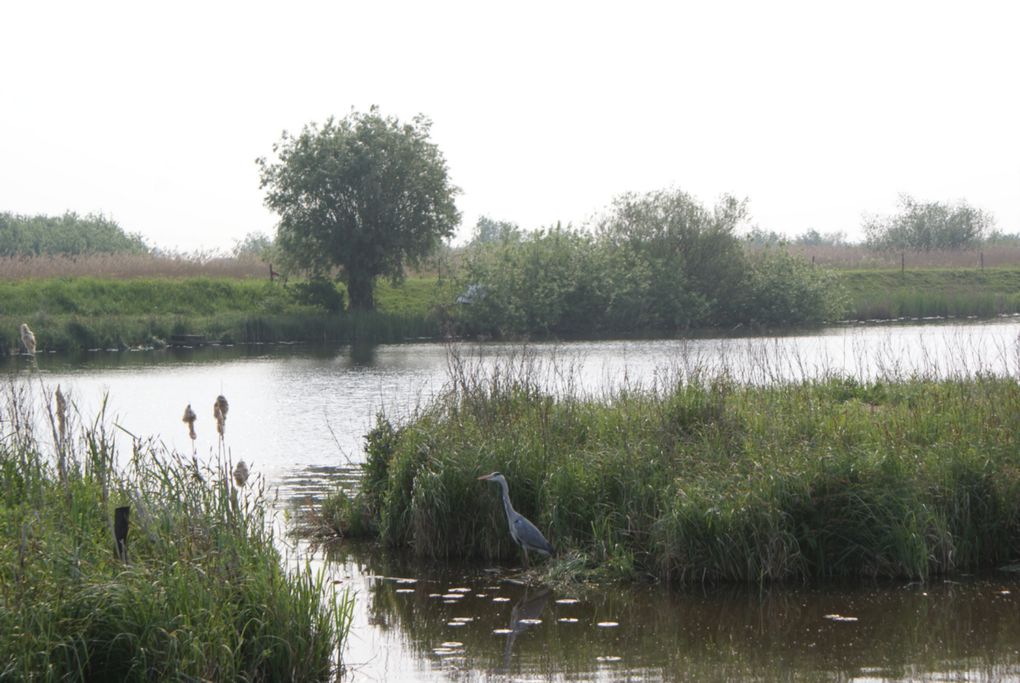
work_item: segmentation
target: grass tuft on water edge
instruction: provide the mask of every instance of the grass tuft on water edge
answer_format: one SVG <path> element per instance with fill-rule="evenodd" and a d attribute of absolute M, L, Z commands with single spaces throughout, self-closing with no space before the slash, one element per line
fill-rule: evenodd
<path fill-rule="evenodd" d="M 119 467 L 114 434 L 103 426 L 101 418 L 77 432 L 53 426 L 51 447 L 33 429 L 41 423 L 32 414 L 33 394 L 28 385 L 13 382 L 5 389 L 0 433 L 0 680 L 328 680 L 336 673 L 338 649 L 350 626 L 351 602 L 349 594 L 332 596 L 323 575 L 306 565 L 287 570 L 269 529 L 261 486 L 238 488 L 231 481 L 229 460 L 223 455 L 209 467 L 133 438 L 130 461 Z M 114 507 L 131 506 L 127 563 L 114 555 Z"/>

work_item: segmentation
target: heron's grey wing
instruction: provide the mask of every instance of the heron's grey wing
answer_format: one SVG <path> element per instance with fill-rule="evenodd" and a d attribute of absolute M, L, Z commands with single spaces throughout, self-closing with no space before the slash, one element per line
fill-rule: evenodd
<path fill-rule="evenodd" d="M 552 546 L 535 525 L 523 516 L 518 515 L 513 524 L 515 533 L 520 542 L 528 549 L 533 550 L 549 555 L 553 554 L 554 550 Z"/>

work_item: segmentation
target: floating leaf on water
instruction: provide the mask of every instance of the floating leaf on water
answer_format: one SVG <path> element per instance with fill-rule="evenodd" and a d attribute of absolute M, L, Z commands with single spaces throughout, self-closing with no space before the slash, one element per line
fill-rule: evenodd
<path fill-rule="evenodd" d="M 407 588 L 403 588 L 405 589 L 397 589 L 396 588 L 395 593 L 401 594 L 399 593 L 416 593 L 415 589 Z"/>
<path fill-rule="evenodd" d="M 511 634 L 513 630 L 509 629 L 502 628 L 498 628 L 493 630 L 493 634 L 502 635 Z"/>
<path fill-rule="evenodd" d="M 436 593 L 431 593 L 427 596 L 430 598 L 442 598 L 444 594 Z"/>
<path fill-rule="evenodd" d="M 605 621 L 599 622 L 597 624 L 598 627 L 605 628 L 617 627 L 620 623 L 613 621 Z"/>
<path fill-rule="evenodd" d="M 558 604 L 576 604 L 580 601 L 575 598 L 561 598 L 554 601 Z"/>
<path fill-rule="evenodd" d="M 558 619 L 559 622 L 564 623 L 577 623 L 578 619 L 577 618 L 567 617 L 563 617 Z"/>
<path fill-rule="evenodd" d="M 454 627 L 462 627 L 466 625 L 466 622 L 456 621 L 451 621 L 447 623 L 447 626 Z"/>
<path fill-rule="evenodd" d="M 1010 595 L 1011 593 L 1011 591 L 1007 589 L 1004 589 L 1000 591 L 1001 596 L 1002 595 Z"/>
<path fill-rule="evenodd" d="M 523 619 L 519 619 L 518 622 L 519 624 L 528 625 L 536 625 L 542 623 L 542 619 L 532 618 L 525 618 Z"/>
<path fill-rule="evenodd" d="M 840 614 L 826 614 L 823 618 L 838 622 L 854 622 L 859 621 L 857 617 L 838 615 Z"/>
<path fill-rule="evenodd" d="M 456 653 L 458 650 L 442 647 L 438 647 L 433 649 L 433 653 L 437 655 L 442 656 Z"/>
<path fill-rule="evenodd" d="M 600 662 L 618 662 L 622 660 L 622 657 L 618 656 L 599 656 L 595 659 Z"/>
<path fill-rule="evenodd" d="M 509 602 L 511 598 L 505 597 L 495 597 L 491 600 L 494 602 Z"/>
<path fill-rule="evenodd" d="M 449 641 L 441 643 L 440 647 L 445 648 L 458 648 L 463 647 L 463 643 L 456 641 Z"/>
<path fill-rule="evenodd" d="M 463 594 L 459 593 L 446 593 L 441 596 L 446 600 L 458 600 L 463 598 Z"/>
<path fill-rule="evenodd" d="M 414 584 L 418 582 L 418 579 L 410 578 L 397 578 L 396 581 L 397 584 Z"/>
<path fill-rule="evenodd" d="M 449 593 L 467 593 L 471 592 L 471 589 L 466 587 L 458 587 L 454 588 L 447 589 Z"/>
<path fill-rule="evenodd" d="M 453 621 L 463 622 L 466 623 L 470 622 L 474 620 L 474 617 L 455 617 L 454 616 Z"/>
<path fill-rule="evenodd" d="M 487 594 L 483 593 L 475 593 L 475 596 L 479 598 L 484 598 L 488 597 Z"/>

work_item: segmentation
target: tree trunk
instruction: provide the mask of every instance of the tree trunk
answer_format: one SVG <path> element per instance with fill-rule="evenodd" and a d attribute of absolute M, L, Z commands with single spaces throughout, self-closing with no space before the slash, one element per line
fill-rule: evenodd
<path fill-rule="evenodd" d="M 372 311 L 375 309 L 374 302 L 374 277 L 367 273 L 352 272 L 348 274 L 346 285 L 347 285 L 349 300 L 349 309 L 352 311 Z"/>

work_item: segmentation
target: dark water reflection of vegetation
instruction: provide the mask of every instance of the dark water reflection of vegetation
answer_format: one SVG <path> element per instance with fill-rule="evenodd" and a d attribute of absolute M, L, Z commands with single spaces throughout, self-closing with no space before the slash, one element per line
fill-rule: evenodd
<path fill-rule="evenodd" d="M 364 546 L 349 545 L 333 551 L 331 559 L 344 565 L 370 627 L 389 634 L 381 641 L 403 651 L 397 671 L 386 667 L 396 653 L 360 652 L 356 641 L 348 655 L 348 664 L 366 678 L 486 678 L 493 676 L 579 680 L 792 680 L 996 680 L 1020 678 L 1020 580 L 1008 574 L 952 581 L 755 588 L 715 586 L 674 592 L 661 587 L 605 587 L 563 592 L 513 583 L 519 575 L 513 568 L 409 564 Z"/>

